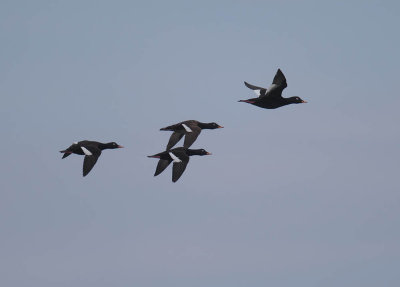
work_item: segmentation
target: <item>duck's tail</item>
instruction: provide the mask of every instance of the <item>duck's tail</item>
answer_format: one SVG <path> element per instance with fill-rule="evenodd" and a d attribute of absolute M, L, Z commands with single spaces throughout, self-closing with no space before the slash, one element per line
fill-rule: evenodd
<path fill-rule="evenodd" d="M 59 152 L 64 153 L 62 159 L 66 158 L 67 157 L 71 154 L 71 152 L 67 150 L 64 150 Z"/>
<path fill-rule="evenodd" d="M 252 104 L 256 102 L 255 101 L 249 100 L 240 100 L 237 102 L 244 102 Z"/>
<path fill-rule="evenodd" d="M 171 131 L 172 130 L 172 126 L 168 126 L 168 127 L 161 128 L 160 131 Z"/>

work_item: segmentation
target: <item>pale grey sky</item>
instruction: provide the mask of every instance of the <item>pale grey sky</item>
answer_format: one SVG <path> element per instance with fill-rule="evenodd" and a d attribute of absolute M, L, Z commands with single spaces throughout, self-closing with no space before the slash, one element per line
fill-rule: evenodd
<path fill-rule="evenodd" d="M 9 287 L 102 286 L 220 286 L 398 286 L 400 257 L 399 111 L 398 81 L 400 62 L 399 7 L 398 1 L 226 1 L 0 1 L 0 116 L 2 140 L 0 171 L 0 285 Z M 186 119 L 218 122 L 225 129 L 204 131 L 192 147 L 213 152 L 212 156 L 192 158 L 186 172 L 176 184 L 171 183 L 171 168 L 153 178 L 157 161 L 146 156 L 163 150 L 171 134 L 158 129 Z M 298 96 L 310 102 L 269 111 L 236 101 L 254 96 L 242 81 L 268 87 L 278 67 L 285 73 L 288 84 L 284 97 Z M 62 160 L 59 151 L 72 143 L 84 139 L 119 142 L 126 149 L 105 151 L 90 174 L 84 179 L 81 175 L 83 157 L 74 155 Z"/>

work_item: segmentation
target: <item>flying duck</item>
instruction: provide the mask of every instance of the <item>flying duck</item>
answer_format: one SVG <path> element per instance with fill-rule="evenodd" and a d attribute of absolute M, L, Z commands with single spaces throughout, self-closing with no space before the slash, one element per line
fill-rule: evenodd
<path fill-rule="evenodd" d="M 214 122 L 210 123 L 204 123 L 194 120 L 189 120 L 165 127 L 160 129 L 162 131 L 173 131 L 166 148 L 166 150 L 171 149 L 185 134 L 184 147 L 188 148 L 192 145 L 199 135 L 202 129 L 212 129 L 223 128 L 223 127 Z"/>
<path fill-rule="evenodd" d="M 212 154 L 202 149 L 190 149 L 183 147 L 179 147 L 171 150 L 167 150 L 163 152 L 147 157 L 152 158 L 157 158 L 159 159 L 156 170 L 154 176 L 156 176 L 163 172 L 169 165 L 173 161 L 172 181 L 175 182 L 179 179 L 185 170 L 187 165 L 189 161 L 189 157 L 193 155 L 197 155 L 201 156 L 208 155 Z"/>
<path fill-rule="evenodd" d="M 254 91 L 258 97 L 245 100 L 239 100 L 239 102 L 245 102 L 262 108 L 271 109 L 275 109 L 290 104 L 307 103 L 307 102 L 298 97 L 282 98 L 282 92 L 287 86 L 286 78 L 279 68 L 274 78 L 272 84 L 268 89 L 252 85 L 246 82 L 243 82 L 246 86 Z"/>
<path fill-rule="evenodd" d="M 106 143 L 101 143 L 96 141 L 92 141 L 84 140 L 85 141 L 75 142 L 71 146 L 64 150 L 60 151 L 63 155 L 62 157 L 63 159 L 73 153 L 81 155 L 85 155 L 83 165 L 83 176 L 85 176 L 89 173 L 96 163 L 98 159 L 101 154 L 102 150 L 107 149 L 111 149 L 122 148 L 124 147 L 114 142 Z"/>

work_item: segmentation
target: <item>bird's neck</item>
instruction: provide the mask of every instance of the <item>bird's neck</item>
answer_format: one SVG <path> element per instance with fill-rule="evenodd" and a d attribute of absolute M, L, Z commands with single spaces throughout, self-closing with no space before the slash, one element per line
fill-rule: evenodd
<path fill-rule="evenodd" d="M 187 155 L 191 156 L 194 155 L 200 155 L 201 152 L 200 151 L 202 150 L 198 149 L 187 149 Z"/>
<path fill-rule="evenodd" d="M 283 98 L 286 104 L 291 104 L 296 102 L 295 99 L 297 97 L 290 97 L 288 98 Z"/>
<path fill-rule="evenodd" d="M 212 123 L 203 123 L 199 122 L 198 125 L 201 129 L 212 129 Z"/>
<path fill-rule="evenodd" d="M 112 144 L 113 143 L 100 143 L 98 146 L 100 150 L 109 149 L 111 148 Z"/>
<path fill-rule="evenodd" d="M 284 98 L 282 96 L 281 104 L 284 105 L 282 106 L 291 104 L 294 102 L 290 99 L 292 98 Z"/>

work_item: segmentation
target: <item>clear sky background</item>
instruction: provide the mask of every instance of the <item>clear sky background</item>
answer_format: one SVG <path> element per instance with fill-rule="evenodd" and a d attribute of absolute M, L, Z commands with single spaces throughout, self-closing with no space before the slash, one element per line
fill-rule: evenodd
<path fill-rule="evenodd" d="M 1 132 L 0 191 L 0 285 L 9 287 L 102 286 L 178 287 L 183 286 L 326 286 L 400 286 L 399 103 L 398 85 L 400 72 L 399 1 L 5 1 L 0 3 L 0 126 Z M 158 128 L 189 119 L 219 123 L 225 129 L 204 131 L 192 147 L 211 151 L 213 156 L 193 157 L 178 183 L 171 183 L 171 167 L 157 177 L 153 177 L 157 160 L 145 157 L 164 150 L 170 134 Z M 284 97 L 299 96 L 310 103 L 267 110 L 236 101 L 255 96 L 242 81 L 268 87 L 279 67 L 285 73 L 288 84 Z M 90 175 L 82 177 L 82 156 L 73 155 L 62 161 L 59 151 L 74 142 L 85 139 L 107 142 L 115 141 L 127 148 L 104 151 Z"/>

